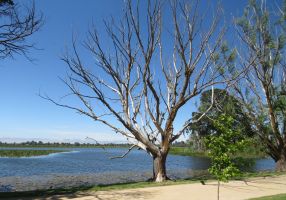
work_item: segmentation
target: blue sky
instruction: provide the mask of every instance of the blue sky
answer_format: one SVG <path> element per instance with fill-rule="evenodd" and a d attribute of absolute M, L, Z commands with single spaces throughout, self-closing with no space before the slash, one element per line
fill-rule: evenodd
<path fill-rule="evenodd" d="M 86 136 L 93 137 L 100 141 L 124 141 L 123 137 L 117 135 L 105 127 L 83 116 L 77 114 L 73 111 L 56 106 L 43 99 L 38 96 L 39 91 L 57 99 L 69 92 L 64 84 L 59 80 L 59 77 L 65 77 L 66 71 L 66 65 L 60 60 L 60 56 L 69 48 L 71 43 L 72 33 L 76 36 L 78 40 L 82 40 L 86 34 L 89 26 L 92 22 L 100 29 L 103 25 L 102 20 L 107 18 L 111 15 L 116 16 L 120 16 L 124 1 L 118 0 L 88 0 L 82 1 L 60 0 L 35 0 L 36 8 L 42 12 L 45 19 L 45 23 L 41 30 L 35 34 L 30 39 L 31 42 L 35 42 L 37 47 L 43 50 L 31 50 L 29 55 L 36 60 L 32 64 L 22 56 L 15 56 L 14 60 L 10 59 L 2 60 L 0 64 L 0 140 L 4 138 L 11 138 L 12 140 L 16 138 L 50 140 L 84 140 Z M 240 13 L 247 2 L 246 0 L 221 0 L 227 18 Z M 194 110 L 194 105 L 189 107 Z"/>

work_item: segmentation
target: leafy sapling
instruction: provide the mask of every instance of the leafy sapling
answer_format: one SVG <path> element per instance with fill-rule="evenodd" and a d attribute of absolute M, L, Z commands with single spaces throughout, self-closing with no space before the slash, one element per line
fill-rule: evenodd
<path fill-rule="evenodd" d="M 245 145 L 244 137 L 240 129 L 234 126 L 234 119 L 230 116 L 223 114 L 216 119 L 212 121 L 217 131 L 217 133 L 207 137 L 205 141 L 206 146 L 209 151 L 209 155 L 211 159 L 211 166 L 208 171 L 216 178 L 218 182 L 217 199 L 219 200 L 220 182 L 228 182 L 232 178 L 240 174 L 240 171 L 233 161 L 232 159 L 235 154 L 242 150 Z"/>

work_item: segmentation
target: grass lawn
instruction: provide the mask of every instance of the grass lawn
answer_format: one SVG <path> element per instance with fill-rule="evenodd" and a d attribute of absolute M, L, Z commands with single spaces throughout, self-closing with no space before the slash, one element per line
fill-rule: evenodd
<path fill-rule="evenodd" d="M 251 200 L 286 200 L 286 194 L 278 194 L 280 195 L 276 195 L 263 197 L 250 199 Z"/>
<path fill-rule="evenodd" d="M 55 150 L 0 150 L 0 157 L 30 157 L 35 156 L 48 155 L 54 153 L 66 152 L 67 151 Z"/>

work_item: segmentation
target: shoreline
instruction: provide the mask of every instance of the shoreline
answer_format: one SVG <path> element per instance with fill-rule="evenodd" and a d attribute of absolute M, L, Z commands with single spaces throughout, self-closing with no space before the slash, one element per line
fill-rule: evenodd
<path fill-rule="evenodd" d="M 9 176 L 0 178 L 0 194 L 4 192 L 24 192 L 40 190 L 55 189 L 67 189 L 77 187 L 87 187 L 97 185 L 105 185 L 125 183 L 132 182 L 140 182 L 148 180 L 152 176 L 152 172 L 148 171 L 142 172 L 132 172 L 114 171 L 112 172 L 96 173 L 88 174 L 90 173 L 80 174 L 48 174 L 44 175 L 22 176 Z M 173 179 L 179 180 L 182 179 L 190 179 L 196 177 L 203 177 L 207 175 L 207 170 L 188 170 L 174 171 L 170 170 L 168 174 Z"/>
<path fill-rule="evenodd" d="M 161 183 L 147 182 L 134 182 L 124 183 L 108 184 L 88 185 L 77 187 L 53 189 L 53 188 L 42 190 L 27 191 L 11 192 L 0 192 L 0 198 L 5 196 L 5 199 L 15 199 L 18 197 L 30 199 L 31 198 L 42 197 L 64 199 L 69 199 L 69 197 L 73 197 L 85 199 L 88 197 L 90 199 L 96 199 L 100 196 L 104 197 L 99 199 L 110 199 L 108 198 L 103 198 L 107 195 L 120 194 L 125 193 L 119 196 L 115 195 L 112 199 L 129 199 L 129 192 L 133 193 L 135 191 L 142 193 L 142 197 L 146 197 L 148 199 L 157 200 L 156 196 L 144 196 L 144 191 L 157 191 L 154 193 L 169 193 L 169 189 L 175 188 L 174 193 L 182 194 L 179 192 L 183 188 L 187 188 L 195 186 L 205 191 L 210 189 L 213 194 L 216 190 L 216 184 L 217 182 L 210 178 L 206 179 L 206 177 L 198 177 L 186 180 L 169 181 Z M 236 180 L 232 180 L 228 183 L 221 183 L 222 186 L 222 190 L 228 190 L 233 186 L 233 191 L 229 194 L 239 191 L 235 188 L 239 187 L 244 194 L 242 195 L 249 195 L 249 190 L 254 190 L 260 194 L 255 195 L 251 194 L 249 198 L 263 196 L 278 194 L 284 192 L 274 188 L 274 191 L 263 191 L 269 189 L 269 184 L 273 184 L 274 180 L 281 180 L 284 182 L 277 184 L 279 188 L 283 187 L 286 193 L 284 185 L 286 185 L 286 173 L 265 173 L 248 174 Z M 257 184 L 257 180 L 264 182 L 264 183 L 268 185 L 260 188 L 256 187 L 251 184 Z M 195 195 L 199 196 L 199 199 L 206 199 L 206 197 L 201 198 L 204 194 L 194 190 Z M 160 200 L 166 198 L 169 199 L 174 199 L 165 194 L 164 198 L 160 196 Z M 175 199 L 185 199 L 185 195 L 181 196 Z M 193 194 L 188 190 L 183 193 L 187 192 Z M 204 184 L 200 181 L 204 179 Z M 175 194 L 170 193 L 172 197 Z M 228 197 L 221 199 L 230 199 Z M 245 199 L 243 198 L 234 198 L 237 199 Z M 225 195 L 225 191 L 221 194 Z M 217 196 L 213 196 L 214 200 Z"/>
<path fill-rule="evenodd" d="M 22 176 L 9 176 L 0 178 L 0 193 L 28 192 L 52 189 L 69 190 L 67 189 L 75 188 L 95 186 L 108 186 L 113 185 L 133 183 L 144 182 L 148 183 L 148 179 L 152 177 L 152 173 L 148 171 L 142 172 L 126 172 L 113 171 L 113 172 L 98 173 L 72 174 L 48 174 L 44 175 Z M 199 180 L 208 180 L 212 179 L 207 170 L 188 170 L 174 171 L 170 170 L 168 173 L 169 177 L 175 182 Z M 236 177 L 237 180 L 245 178 L 254 177 L 258 177 L 277 176 L 285 174 L 281 173 L 269 171 L 261 171 L 263 172 L 243 173 L 241 177 Z"/>

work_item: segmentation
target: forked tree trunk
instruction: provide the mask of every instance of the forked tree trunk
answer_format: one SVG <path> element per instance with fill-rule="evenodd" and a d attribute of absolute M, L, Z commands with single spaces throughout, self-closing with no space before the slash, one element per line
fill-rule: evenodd
<path fill-rule="evenodd" d="M 166 171 L 166 161 L 167 155 L 163 155 L 159 156 L 153 156 L 153 180 L 156 182 L 162 182 L 168 180 L 167 174 Z"/>
<path fill-rule="evenodd" d="M 283 172 L 285 172 L 286 170 L 286 154 L 284 153 L 283 152 L 279 160 L 276 161 L 276 171 Z"/>

